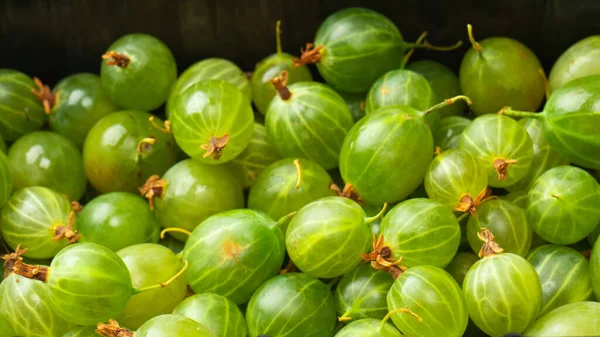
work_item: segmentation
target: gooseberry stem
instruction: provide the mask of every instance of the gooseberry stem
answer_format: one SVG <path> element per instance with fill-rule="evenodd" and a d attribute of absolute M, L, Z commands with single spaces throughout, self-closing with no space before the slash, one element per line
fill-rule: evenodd
<path fill-rule="evenodd" d="M 191 232 L 187 230 L 181 228 L 173 227 L 168 227 L 170 228 L 165 228 L 160 234 L 160 238 L 163 239 L 165 238 L 166 233 L 172 232 L 176 232 L 186 234 L 184 235 L 190 236 L 191 234 Z"/>
<path fill-rule="evenodd" d="M 407 63 L 408 65 L 409 60 L 414 53 L 415 52 L 415 48 L 411 48 L 405 55 L 402 62 L 401 69 L 404 69 L 406 65 Z M 415 42 L 416 46 L 417 45 L 421 44 L 428 34 L 427 31 L 424 31 L 418 38 Z"/>
<path fill-rule="evenodd" d="M 282 53 L 281 35 L 281 31 L 280 26 L 281 26 L 281 22 L 279 19 L 276 24 L 276 39 L 277 53 L 278 55 L 282 55 L 283 51 Z"/>
<path fill-rule="evenodd" d="M 292 94 L 288 88 L 287 85 L 288 76 L 288 72 L 284 70 L 284 71 L 281 72 L 279 76 L 276 76 L 270 80 L 271 83 L 275 89 L 278 93 L 281 99 L 285 101 L 289 100 L 291 98 Z"/>
<path fill-rule="evenodd" d="M 293 58 L 293 64 L 295 68 L 299 67 L 306 64 L 310 64 L 319 63 L 321 56 L 321 51 L 323 48 L 323 46 L 319 46 L 315 47 L 312 43 L 307 43 L 305 48 L 301 48 L 301 58 Z"/>
<path fill-rule="evenodd" d="M 413 43 L 404 43 L 403 47 L 407 48 L 416 49 L 416 48 L 423 49 L 438 51 L 450 51 L 454 50 L 458 48 L 463 45 L 461 44 L 464 43 L 460 40 L 455 43 L 455 44 L 448 46 L 437 46 L 432 44 L 428 41 L 426 40 L 422 42 L 421 42 L 417 40 Z"/>
<path fill-rule="evenodd" d="M 171 122 L 168 120 L 167 119 L 164 123 L 164 127 L 159 126 L 155 121 L 155 117 L 153 116 L 149 117 L 149 119 L 152 126 L 158 130 L 164 133 L 171 133 Z"/>
<path fill-rule="evenodd" d="M 481 55 L 479 56 L 483 56 L 482 51 L 483 50 L 481 46 L 475 39 L 473 33 L 473 28 L 471 24 L 468 24 L 467 26 L 468 36 L 474 50 L 475 49 Z"/>
<path fill-rule="evenodd" d="M 156 140 L 154 136 L 150 136 L 145 138 L 144 138 L 138 143 L 137 148 L 137 154 L 141 156 L 144 153 L 149 151 L 151 147 L 151 146 L 155 144 Z"/>
<path fill-rule="evenodd" d="M 484 242 L 479 252 L 478 256 L 481 258 L 487 257 L 500 254 L 505 250 L 499 246 L 497 242 L 495 242 L 495 238 L 491 231 L 486 228 L 481 228 L 477 235 L 480 240 Z"/>
<path fill-rule="evenodd" d="M 506 116 L 521 118 L 541 118 L 543 115 L 543 113 L 531 112 L 513 110 L 511 107 L 504 107 L 497 113 L 499 114 L 508 115 Z"/>
<path fill-rule="evenodd" d="M 109 51 L 102 55 L 102 60 L 107 60 L 106 64 L 110 66 L 114 66 L 115 65 L 121 68 L 126 68 L 130 62 L 131 61 L 129 57 L 125 54 L 121 53 L 118 53 L 114 51 Z"/>
<path fill-rule="evenodd" d="M 399 308 L 391 311 L 386 315 L 382 321 L 380 328 L 384 327 L 386 322 L 391 318 L 391 316 L 397 313 L 406 313 L 414 317 L 418 322 L 422 323 L 423 319 L 418 315 L 407 308 Z"/>
<path fill-rule="evenodd" d="M 50 268 L 45 266 L 37 265 L 32 265 L 24 263 L 23 260 L 22 255 L 26 253 L 29 249 L 21 249 L 20 244 L 16 248 L 14 253 L 7 254 L 2 257 L 2 260 L 4 260 L 4 277 L 7 277 L 10 273 L 14 273 L 23 277 L 44 282 L 47 282 L 50 272 Z"/>
<path fill-rule="evenodd" d="M 382 208 L 378 214 L 372 217 L 369 217 L 365 218 L 365 222 L 366 224 L 370 224 L 375 221 L 379 219 L 384 215 L 386 210 L 387 210 L 388 204 L 386 203 L 385 202 Z"/>
<path fill-rule="evenodd" d="M 32 94 L 41 102 L 44 108 L 44 112 L 49 115 L 56 104 L 58 99 L 57 95 L 53 94 L 49 86 L 48 85 L 44 85 L 42 81 L 38 78 L 34 76 L 34 82 L 39 90 L 31 89 Z"/>
<path fill-rule="evenodd" d="M 297 211 L 294 211 L 280 218 L 276 223 L 275 227 L 279 227 L 282 225 L 291 218 L 297 214 Z"/>
<path fill-rule="evenodd" d="M 134 288 L 133 294 L 137 294 L 156 289 L 164 288 L 181 276 L 187 269 L 189 265 L 188 261 L 183 259 L 184 265 L 175 275 L 165 282 L 160 283 L 150 286 L 139 288 Z"/>
<path fill-rule="evenodd" d="M 119 323 L 116 320 L 110 319 L 108 324 L 98 323 L 96 327 L 96 333 L 101 336 L 108 337 L 133 337 L 135 333 L 128 329 L 120 327 Z"/>
<path fill-rule="evenodd" d="M 297 175 L 297 181 L 295 187 L 297 189 L 299 189 L 302 181 L 302 169 L 298 158 L 293 161 L 294 166 L 296 167 Z"/>
<path fill-rule="evenodd" d="M 463 95 L 459 95 L 448 99 L 446 99 L 442 102 L 435 105 L 431 107 L 425 111 L 425 115 L 431 112 L 445 107 L 451 105 L 455 103 L 459 100 L 463 100 L 469 105 L 473 104 L 469 98 L 469 97 Z"/>
<path fill-rule="evenodd" d="M 349 312 L 347 312 L 342 315 L 343 316 L 338 317 L 338 321 L 341 322 L 347 322 L 352 320 L 352 317 L 348 316 L 347 317 L 348 313 Z"/>

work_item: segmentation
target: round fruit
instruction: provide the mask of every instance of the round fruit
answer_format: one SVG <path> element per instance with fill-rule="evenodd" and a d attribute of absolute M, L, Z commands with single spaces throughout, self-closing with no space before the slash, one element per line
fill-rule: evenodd
<path fill-rule="evenodd" d="M 583 77 L 594 75 L 600 75 L 600 67 L 597 66 L 600 59 L 600 35 L 593 35 L 578 41 L 572 45 L 565 51 L 560 56 L 553 65 L 548 78 L 549 92 L 551 93 L 571 81 Z"/>
<path fill-rule="evenodd" d="M 555 309 L 541 317 L 524 332 L 524 335 L 529 336 L 592 336 L 600 334 L 600 303 L 587 301 L 568 304 Z"/>
<path fill-rule="evenodd" d="M 179 315 L 190 318 L 210 329 L 214 333 L 216 337 L 247 337 L 245 318 L 239 308 L 232 302 L 225 297 L 211 293 L 204 293 L 202 294 L 197 294 L 187 298 L 174 309 L 173 314 Z"/>
<path fill-rule="evenodd" d="M 156 316 L 144 323 L 131 337 L 152 337 L 156 336 L 167 337 L 217 337 L 207 327 L 189 318 L 172 314 Z"/>
<path fill-rule="evenodd" d="M 28 134 L 18 139 L 11 147 L 8 154 L 8 158 L 11 167 L 14 186 L 15 190 L 33 186 L 41 186 L 50 188 L 67 195 L 70 200 L 78 200 L 83 196 L 87 182 L 81 153 L 77 147 L 65 137 L 53 132 L 45 131 L 36 131 Z"/>
<path fill-rule="evenodd" d="M 516 121 L 503 115 L 486 115 L 477 118 L 465 128 L 460 138 L 459 148 L 470 153 L 477 161 L 479 165 L 485 168 L 488 176 L 488 184 L 493 187 L 504 187 L 509 186 L 519 181 L 529 172 L 533 158 L 533 143 L 526 129 Z"/>
<path fill-rule="evenodd" d="M 554 309 L 573 302 L 578 302 L 588 300 L 592 294 L 592 286 L 590 277 L 589 264 L 585 257 L 574 249 L 567 247 L 555 245 L 544 245 L 532 250 L 527 259 L 534 267 L 539 275 L 542 287 L 542 307 L 540 311 L 540 315 L 546 314 Z"/>
<path fill-rule="evenodd" d="M 367 318 L 352 322 L 340 330 L 334 337 L 402 337 L 403 335 L 391 324 L 386 322 L 384 323 L 378 319 Z"/>
<path fill-rule="evenodd" d="M 462 92 L 473 100 L 472 111 L 478 115 L 495 113 L 505 106 L 510 106 L 518 110 L 535 111 L 540 105 L 545 95 L 545 78 L 543 74 L 543 69 L 536 55 L 526 46 L 520 42 L 506 37 L 491 37 L 478 42 L 473 38 L 472 27 L 468 24 L 468 31 L 472 46 L 465 54 L 460 66 L 459 79 Z"/>
<path fill-rule="evenodd" d="M 62 135 L 75 144 L 78 148 L 82 148 L 87 134 L 96 122 L 106 115 L 119 109 L 110 99 L 102 86 L 100 76 L 89 73 L 78 73 L 67 77 L 62 80 L 54 87 L 55 103 L 51 110 L 49 117 L 49 125 L 52 130 Z"/>
<path fill-rule="evenodd" d="M 400 69 L 390 71 L 379 77 L 371 87 L 366 98 L 366 114 L 371 113 L 382 107 L 397 105 L 407 105 L 412 107 L 419 111 L 424 111 L 435 104 L 441 98 L 437 98 L 427 79 L 418 73 L 410 70 Z"/>
<path fill-rule="evenodd" d="M 157 129 L 155 125 L 162 128 L 162 122 L 147 112 L 131 110 L 112 113 L 104 117 L 93 126 L 86 139 L 83 149 L 83 156 L 84 166 L 89 182 L 101 193 L 120 191 L 133 193 L 137 193 L 139 187 L 152 175 L 161 175 L 175 163 L 176 157 L 175 144 L 172 135 Z M 148 120 L 153 117 L 153 121 Z"/>
<path fill-rule="evenodd" d="M 4 206 L 4 203 L 8 201 L 13 189 L 13 182 L 12 173 L 9 161 L 6 155 L 0 151 L 0 207 Z"/>
<path fill-rule="evenodd" d="M 600 298 L 600 240 L 596 240 L 596 242 L 592 251 L 592 254 L 590 258 L 590 273 L 592 284 L 594 294 L 596 298 Z"/>
<path fill-rule="evenodd" d="M 438 202 L 423 198 L 407 200 L 395 206 L 383 219 L 379 229 L 379 234 L 383 236 L 391 249 L 391 257 L 395 260 L 401 259 L 403 266 L 410 267 L 425 265 L 430 265 L 443 268 L 448 265 L 456 253 L 460 244 L 461 232 L 459 223 L 451 210 Z"/>
<path fill-rule="evenodd" d="M 240 154 L 249 143 L 252 138 L 254 122 L 254 117 L 249 99 L 245 97 L 240 90 L 228 82 L 221 80 L 206 80 L 194 84 L 178 95 L 172 107 L 171 115 L 173 134 L 177 143 L 186 154 L 199 162 L 206 164 L 221 164 L 232 160 Z"/>
<path fill-rule="evenodd" d="M 440 336 L 457 337 L 462 336 L 466 329 L 469 317 L 461 289 L 453 278 L 445 270 L 432 266 L 416 266 L 401 274 L 395 281 L 387 296 L 387 305 L 394 323 L 402 333 L 408 337 L 435 337 Z M 443 320 L 439 319 L 444 316 Z"/>
<path fill-rule="evenodd" d="M 170 90 L 177 77 L 177 66 L 173 55 L 167 46 L 160 40 L 150 35 L 144 34 L 129 34 L 120 38 L 113 43 L 102 57 L 106 61 L 102 62 L 100 73 L 102 85 L 108 95 L 116 105 L 126 109 L 130 109 L 150 111 L 155 109 L 162 105 L 166 100 Z"/>
<path fill-rule="evenodd" d="M 289 273 L 274 277 L 262 284 L 251 297 L 246 310 L 246 319 L 249 337 L 257 337 L 261 335 L 296 337 L 330 337 L 333 333 L 336 321 L 335 302 L 328 286 L 324 284 L 319 280 L 300 273 Z"/>
<path fill-rule="evenodd" d="M 433 133 L 435 146 L 440 148 L 443 151 L 455 148 L 458 148 L 460 140 L 462 133 L 467 126 L 471 123 L 471 120 L 467 118 L 458 116 L 451 116 L 442 118 L 438 126 Z"/>
<path fill-rule="evenodd" d="M 32 91 L 39 84 L 41 93 L 45 88 L 38 79 L 36 83 L 28 76 L 20 72 L 9 69 L 0 69 L 0 133 L 5 141 L 13 141 L 30 132 L 40 129 L 46 119 L 45 109 L 40 101 Z"/>
<path fill-rule="evenodd" d="M 565 245 L 572 244 L 582 240 L 594 230 L 600 221 L 600 210 L 598 206 L 600 202 L 600 185 L 591 175 L 582 169 L 571 166 L 559 166 L 546 171 L 535 181 L 528 194 L 527 209 L 527 217 L 534 231 L 543 239 L 551 243 Z"/>
<path fill-rule="evenodd" d="M 475 262 L 479 261 L 479 257 L 471 252 L 458 252 L 454 257 L 450 263 L 446 266 L 445 270 L 457 281 L 458 285 L 462 287 L 463 282 L 466 274 L 471 267 Z"/>

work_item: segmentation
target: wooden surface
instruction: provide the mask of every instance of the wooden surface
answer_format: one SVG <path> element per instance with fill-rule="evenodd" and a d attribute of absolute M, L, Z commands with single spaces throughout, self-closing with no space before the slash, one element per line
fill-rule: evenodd
<path fill-rule="evenodd" d="M 278 19 L 282 19 L 283 41 L 285 51 L 297 54 L 304 43 L 312 40 L 320 22 L 328 15 L 339 9 L 354 6 L 368 7 L 383 13 L 396 23 L 407 41 L 414 41 L 423 30 L 428 30 L 430 42 L 438 44 L 451 44 L 460 38 L 466 42 L 466 23 L 473 23 L 477 39 L 495 35 L 502 35 L 516 38 L 532 48 L 548 70 L 554 61 L 569 45 L 586 36 L 600 33 L 600 0 L 457 0 L 453 1 L 439 0 L 302 0 L 109 0 L 0 0 L 0 68 L 14 68 L 39 77 L 52 84 L 73 72 L 99 72 L 100 56 L 115 39 L 127 33 L 142 32 L 153 34 L 163 40 L 173 51 L 182 70 L 193 62 L 209 57 L 223 57 L 234 61 L 245 70 L 251 70 L 257 61 L 275 51 L 274 26 Z M 415 58 L 435 58 L 457 69 L 466 47 L 462 47 L 459 51 L 448 53 L 417 51 Z"/>

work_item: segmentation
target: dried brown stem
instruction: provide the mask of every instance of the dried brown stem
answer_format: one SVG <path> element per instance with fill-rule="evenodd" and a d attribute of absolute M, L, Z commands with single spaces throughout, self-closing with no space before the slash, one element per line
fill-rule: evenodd
<path fill-rule="evenodd" d="M 69 243 L 74 243 L 78 241 L 82 236 L 75 230 L 73 230 L 73 226 L 75 219 L 75 212 L 71 211 L 68 219 L 67 226 L 60 225 L 55 228 L 54 233 L 53 240 L 58 241 L 66 238 Z"/>
<path fill-rule="evenodd" d="M 225 134 L 221 137 L 214 136 L 209 140 L 209 144 L 201 144 L 201 148 L 207 151 L 203 156 L 204 159 L 212 155 L 212 157 L 216 160 L 220 159 L 223 151 L 230 139 L 229 134 Z"/>
<path fill-rule="evenodd" d="M 290 91 L 287 86 L 288 75 L 288 71 L 282 71 L 279 76 L 276 76 L 270 80 L 271 83 L 281 98 L 281 99 L 286 101 L 290 99 L 292 95 Z"/>
<path fill-rule="evenodd" d="M 294 67 L 299 67 L 306 64 L 313 64 L 319 62 L 321 57 L 321 53 L 320 53 L 323 48 L 323 46 L 312 47 L 315 46 L 311 43 L 307 43 L 305 48 L 301 50 L 301 58 L 294 58 L 293 61 Z"/>
<path fill-rule="evenodd" d="M 351 184 L 347 184 L 345 185 L 343 190 L 340 190 L 336 183 L 332 183 L 330 186 L 330 190 L 331 190 L 335 191 L 338 196 L 345 197 L 350 199 L 353 200 L 361 205 L 364 205 L 364 202 L 361 196 L 355 191 L 354 192 L 353 185 Z"/>
<path fill-rule="evenodd" d="M 82 211 L 84 207 L 85 206 L 81 205 L 78 201 L 72 201 L 71 203 L 71 207 L 74 212 L 78 213 Z"/>
<path fill-rule="evenodd" d="M 492 199 L 496 198 L 495 196 L 491 196 L 492 190 L 486 187 L 479 195 L 478 194 L 474 200 L 470 195 L 465 194 L 461 197 L 460 202 L 455 208 L 456 211 L 469 213 L 473 216 L 477 216 L 476 212 L 476 208 L 485 202 Z"/>
<path fill-rule="evenodd" d="M 102 55 L 102 60 L 107 60 L 106 64 L 110 66 L 114 66 L 115 65 L 121 68 L 125 68 L 129 65 L 130 61 L 129 57 L 123 53 L 118 53 L 114 51 L 109 51 Z"/>
<path fill-rule="evenodd" d="M 55 105 L 58 97 L 54 94 L 52 92 L 48 85 L 44 85 L 42 81 L 38 78 L 34 76 L 34 82 L 37 86 L 37 90 L 34 88 L 31 89 L 31 91 L 36 98 L 42 102 L 44 109 L 45 114 L 50 114 L 52 109 Z"/>
<path fill-rule="evenodd" d="M 281 275 L 285 274 L 290 273 L 298 272 L 299 271 L 295 264 L 290 260 L 289 262 L 284 269 L 280 270 L 279 273 Z"/>
<path fill-rule="evenodd" d="M 493 165 L 498 175 L 498 179 L 501 180 L 505 180 L 506 178 L 507 173 L 509 165 L 517 163 L 517 160 L 512 159 L 506 160 L 499 158 L 494 160 Z"/>
<path fill-rule="evenodd" d="M 14 273 L 27 278 L 41 281 L 45 283 L 49 274 L 49 268 L 44 266 L 36 265 L 30 265 L 23 262 L 22 255 L 26 253 L 28 249 L 21 249 L 20 245 L 18 245 L 14 253 L 6 254 L 1 258 L 5 261 L 4 266 L 4 276 L 7 277 L 10 273 Z"/>
<path fill-rule="evenodd" d="M 481 228 L 477 235 L 480 240 L 485 241 L 481 248 L 478 255 L 480 258 L 487 257 L 499 254 L 505 251 L 499 246 L 497 242 L 495 242 L 495 238 L 491 231 L 486 228 Z"/>
<path fill-rule="evenodd" d="M 143 186 L 138 188 L 141 195 L 149 200 L 149 206 L 152 211 L 154 208 L 154 198 L 162 196 L 168 180 L 160 179 L 160 176 L 156 175 L 151 175 Z"/>
<path fill-rule="evenodd" d="M 408 267 L 400 265 L 403 259 L 395 260 L 391 257 L 392 253 L 390 245 L 384 245 L 384 236 L 380 235 L 378 239 L 374 234 L 373 236 L 372 245 L 374 250 L 367 254 L 361 254 L 362 261 L 370 261 L 371 265 L 374 269 L 389 272 L 392 276 L 395 279 L 401 275 Z"/>
<path fill-rule="evenodd" d="M 98 323 L 96 333 L 102 336 L 107 337 L 133 337 L 135 333 L 129 330 L 125 328 L 121 328 L 119 324 L 116 320 L 110 319 L 108 324 Z"/>

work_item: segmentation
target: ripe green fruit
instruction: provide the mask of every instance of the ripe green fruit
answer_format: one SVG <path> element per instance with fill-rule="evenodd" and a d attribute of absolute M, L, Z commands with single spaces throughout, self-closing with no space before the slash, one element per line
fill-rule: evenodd
<path fill-rule="evenodd" d="M 467 118 L 458 116 L 451 116 L 442 118 L 438 126 L 433 133 L 435 146 L 440 148 L 443 151 L 459 147 L 460 138 L 464 130 L 471 122 L 471 120 Z"/>
<path fill-rule="evenodd" d="M 397 105 L 406 105 L 414 108 L 419 111 L 424 111 L 435 104 L 440 98 L 436 97 L 434 92 L 426 78 L 418 73 L 410 70 L 400 69 L 390 71 L 379 77 L 371 87 L 366 98 L 366 114 L 371 113 L 382 107 Z"/>
<path fill-rule="evenodd" d="M 40 101 L 31 91 L 37 86 L 30 77 L 23 73 L 9 69 L 0 69 L 0 133 L 5 141 L 13 141 L 30 132 L 40 129 L 46 119 L 46 115 L 44 107 Z"/>
<path fill-rule="evenodd" d="M 597 225 L 595 229 L 587 238 L 588 242 L 590 245 L 590 247 L 594 247 L 595 243 L 600 235 L 600 225 Z"/>
<path fill-rule="evenodd" d="M 167 337 L 217 337 L 207 327 L 189 318 L 178 315 L 170 314 L 155 317 L 144 323 L 134 334 L 135 337 L 152 337 L 156 336 Z"/>
<path fill-rule="evenodd" d="M 352 322 L 341 329 L 334 337 L 402 337 L 403 335 L 391 324 L 386 322 L 384 323 L 378 319 L 367 318 Z"/>
<path fill-rule="evenodd" d="M 462 287 L 463 282 L 466 274 L 473 264 L 479 261 L 479 257 L 471 252 L 458 252 L 454 257 L 450 263 L 446 266 L 445 270 L 457 281 L 458 285 Z"/>
<path fill-rule="evenodd" d="M 590 263 L 590 273 L 593 289 L 594 294 L 596 298 L 600 298 L 600 240 L 596 240 L 589 263 Z"/>
<path fill-rule="evenodd" d="M 570 81 L 583 77 L 594 75 L 600 75 L 600 67 L 598 67 L 598 61 L 600 61 L 600 35 L 593 35 L 580 40 L 575 43 L 565 50 L 555 62 L 550 72 L 548 80 L 548 89 L 550 94 Z"/>
<path fill-rule="evenodd" d="M 527 336 L 592 336 L 600 334 L 600 303 L 587 301 L 568 304 L 555 309 L 541 317 L 523 333 Z"/>
<path fill-rule="evenodd" d="M 174 309 L 173 314 L 179 315 L 190 318 L 208 328 L 214 333 L 216 337 L 247 337 L 247 330 L 245 320 L 243 315 L 239 308 L 232 302 L 225 297 L 212 293 L 204 293 L 202 294 L 197 294 L 187 298 L 183 301 Z"/>
<path fill-rule="evenodd" d="M 8 201 L 13 189 L 13 182 L 12 173 L 9 162 L 7 157 L 4 153 L 0 152 L 0 207 L 4 206 L 4 203 Z"/>

